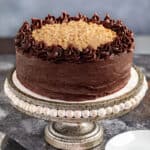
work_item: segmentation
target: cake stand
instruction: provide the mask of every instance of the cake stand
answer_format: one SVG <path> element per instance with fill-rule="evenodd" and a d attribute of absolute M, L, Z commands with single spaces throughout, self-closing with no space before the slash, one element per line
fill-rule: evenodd
<path fill-rule="evenodd" d="M 35 117 L 46 120 L 50 122 L 45 128 L 45 140 L 50 144 L 57 148 L 68 150 L 75 150 L 73 149 L 80 150 L 89 149 L 98 145 L 103 141 L 103 129 L 97 122 L 103 119 L 117 117 L 127 113 L 136 107 L 141 101 L 145 95 L 146 91 L 147 91 L 148 87 L 145 77 L 141 71 L 134 65 L 131 70 L 131 76 L 129 81 L 126 86 L 117 92 L 107 96 L 98 98 L 94 100 L 90 100 L 82 102 L 69 102 L 60 100 L 56 100 L 45 97 L 37 94 L 24 87 L 19 81 L 16 76 L 16 70 L 12 70 L 6 79 L 4 85 L 4 90 L 6 94 L 9 98 L 12 105 L 16 108 L 22 112 Z"/>

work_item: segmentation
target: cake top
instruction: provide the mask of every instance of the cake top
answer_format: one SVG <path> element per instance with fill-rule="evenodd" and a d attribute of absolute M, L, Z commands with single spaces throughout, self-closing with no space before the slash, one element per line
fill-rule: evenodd
<path fill-rule="evenodd" d="M 32 19 L 31 24 L 24 22 L 24 23 L 18 32 L 15 39 L 15 43 L 16 49 L 24 54 L 40 58 L 44 60 L 52 61 L 57 62 L 67 61 L 72 62 L 81 62 L 98 61 L 102 59 L 106 59 L 115 55 L 119 55 L 121 53 L 128 53 L 134 51 L 134 42 L 133 35 L 132 31 L 127 28 L 120 20 L 116 20 L 111 19 L 107 14 L 104 19 L 105 20 L 101 20 L 99 16 L 95 14 L 90 18 L 80 14 L 76 17 L 72 17 L 65 13 L 63 13 L 61 17 L 56 18 L 53 16 L 49 15 L 42 20 L 40 19 Z"/>
<path fill-rule="evenodd" d="M 95 50 L 100 46 L 113 41 L 116 37 L 116 32 L 115 32 L 110 29 L 104 27 L 103 25 L 90 22 L 88 23 L 82 20 L 77 21 L 73 21 L 73 20 L 69 22 L 50 24 L 43 25 L 40 29 L 37 29 L 32 31 L 32 36 L 35 40 L 40 42 L 43 41 L 49 46 L 55 45 L 59 45 L 65 50 L 71 45 L 81 51 L 89 46 Z"/>

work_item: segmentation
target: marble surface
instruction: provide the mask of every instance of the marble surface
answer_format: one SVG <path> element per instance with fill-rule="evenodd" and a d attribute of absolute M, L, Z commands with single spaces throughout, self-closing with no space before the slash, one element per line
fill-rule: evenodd
<path fill-rule="evenodd" d="M 15 61 L 15 57 L 12 55 L 1 55 L 0 58 L 0 132 L 4 132 L 17 141 L 22 145 L 28 149 L 31 150 L 57 150 L 47 144 L 46 144 L 43 138 L 44 128 L 47 123 L 43 120 L 37 119 L 26 115 L 21 113 L 12 107 L 9 103 L 8 99 L 5 95 L 3 89 L 3 83 L 6 76 L 9 71 L 14 65 Z M 109 120 L 106 120 L 102 121 L 102 123 L 104 127 L 105 132 L 104 143 L 105 143 L 112 137 L 122 132 L 131 130 L 140 129 L 150 129 L 150 89 L 140 106 L 133 111 L 126 115 L 121 117 Z M 147 79 L 150 79 L 150 55 L 136 55 L 134 60 L 135 64 L 139 66 L 147 76 Z M 92 149 L 95 150 L 100 150 L 100 147 L 99 147 Z M 149 85 L 150 87 L 150 83 L 149 81 Z"/>

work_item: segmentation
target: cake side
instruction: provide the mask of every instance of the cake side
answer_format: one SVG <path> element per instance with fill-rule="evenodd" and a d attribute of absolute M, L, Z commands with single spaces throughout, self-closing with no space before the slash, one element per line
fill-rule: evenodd
<path fill-rule="evenodd" d="M 120 56 L 116 56 L 112 59 L 108 59 L 104 61 L 93 62 L 85 63 L 70 63 L 66 62 L 60 63 L 52 63 L 48 61 L 44 61 L 40 59 L 32 57 L 30 58 L 17 52 L 16 55 L 16 66 L 17 76 L 20 82 L 26 87 L 34 92 L 39 94 L 50 98 L 63 100 L 70 101 L 81 101 L 93 99 L 113 93 L 125 86 L 128 81 L 130 77 L 130 71 L 132 64 L 132 53 L 121 54 Z"/>

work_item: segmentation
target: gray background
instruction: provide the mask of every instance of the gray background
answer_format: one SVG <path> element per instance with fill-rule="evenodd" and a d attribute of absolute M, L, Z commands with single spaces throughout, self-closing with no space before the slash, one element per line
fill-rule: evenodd
<path fill-rule="evenodd" d="M 103 17 L 105 13 L 110 13 L 113 18 L 121 19 L 137 34 L 150 34 L 150 0 L 42 0 L 0 0 L 0 37 L 10 36 L 14 36 L 17 30 L 24 20 L 28 20 L 32 17 L 39 17 L 41 18 L 45 16 L 49 13 L 56 15 L 60 14 L 62 11 L 66 11 L 73 15 L 74 15 L 78 12 L 82 12 L 89 16 L 95 12 L 101 13 Z"/>

